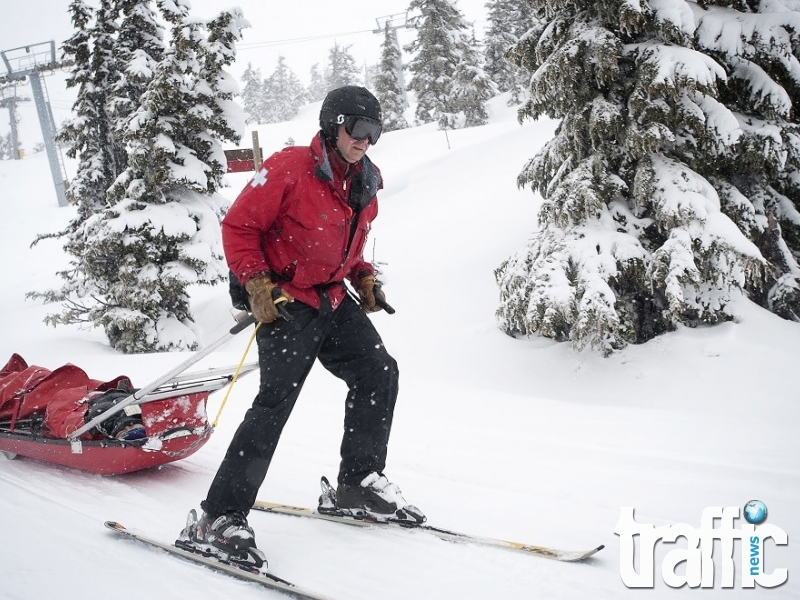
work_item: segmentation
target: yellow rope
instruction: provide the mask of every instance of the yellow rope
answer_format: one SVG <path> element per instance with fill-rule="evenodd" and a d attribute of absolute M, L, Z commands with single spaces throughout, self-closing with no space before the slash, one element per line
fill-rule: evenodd
<path fill-rule="evenodd" d="M 212 428 L 216 428 L 220 418 L 234 385 L 236 382 L 242 367 L 248 354 L 253 341 L 256 337 L 257 332 L 262 323 L 258 322 L 243 354 L 240 362 L 234 374 L 218 411 L 217 415 L 212 424 Z"/>

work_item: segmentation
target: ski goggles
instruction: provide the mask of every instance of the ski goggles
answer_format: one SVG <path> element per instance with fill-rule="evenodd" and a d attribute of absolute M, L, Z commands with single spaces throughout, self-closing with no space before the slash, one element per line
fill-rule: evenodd
<path fill-rule="evenodd" d="M 350 137 L 357 140 L 363 140 L 368 139 L 371 145 L 375 145 L 380 137 L 382 130 L 382 126 L 381 122 L 371 118 L 353 115 L 339 115 L 337 121 L 345 127 L 345 130 Z"/>

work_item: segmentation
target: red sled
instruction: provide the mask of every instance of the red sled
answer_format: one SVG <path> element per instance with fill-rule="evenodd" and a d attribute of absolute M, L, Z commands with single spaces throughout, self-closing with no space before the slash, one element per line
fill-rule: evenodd
<path fill-rule="evenodd" d="M 227 385 L 238 371 L 239 376 L 257 369 L 256 362 L 238 368 L 232 367 L 182 374 L 188 367 L 197 362 L 252 322 L 251 316 L 216 342 L 143 389 L 134 390 L 127 377 L 119 377 L 109 382 L 91 380 L 81 368 L 68 364 L 52 371 L 29 365 L 16 353 L 0 372 L 0 453 L 7 458 L 25 457 L 103 475 L 116 475 L 139 471 L 183 459 L 193 454 L 205 444 L 213 431 L 206 414 L 206 404 L 209 394 Z M 101 426 L 127 414 L 134 415 L 139 436 L 135 439 L 118 439 L 109 435 Z M 121 400 L 94 418 L 88 418 L 91 397 L 128 389 L 118 394 Z"/>

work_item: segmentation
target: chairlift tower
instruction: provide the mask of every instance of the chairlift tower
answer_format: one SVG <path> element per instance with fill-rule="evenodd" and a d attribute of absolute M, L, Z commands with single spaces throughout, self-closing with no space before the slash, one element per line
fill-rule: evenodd
<path fill-rule="evenodd" d="M 33 94 L 47 155 L 59 205 L 66 206 L 66 174 L 56 146 L 56 128 L 51 109 L 42 80 L 44 74 L 57 70 L 68 64 L 64 61 L 57 61 L 55 42 L 49 41 L 20 47 L 0 52 L 0 56 L 8 73 L 0 79 L 0 83 L 29 80 Z"/>
<path fill-rule="evenodd" d="M 397 13 L 376 18 L 377 28 L 372 32 L 378 34 L 385 34 L 387 27 L 392 33 L 396 49 L 401 50 L 398 38 L 397 29 L 408 27 L 409 21 L 407 11 L 404 13 Z M 404 106 L 408 107 L 407 93 L 404 78 L 404 68 L 402 62 L 402 57 L 398 56 L 395 67 L 396 76 L 401 89 Z"/>
<path fill-rule="evenodd" d="M 17 103 L 31 100 L 28 98 L 18 97 L 16 94 L 16 86 L 12 85 L 7 87 L 0 87 L 0 108 L 6 108 L 9 110 L 10 126 L 10 136 L 11 148 L 13 155 L 13 160 L 19 160 L 21 156 L 19 145 L 19 140 L 17 126 L 16 107 Z M 11 90 L 11 94 L 7 96 L 6 91 Z"/>

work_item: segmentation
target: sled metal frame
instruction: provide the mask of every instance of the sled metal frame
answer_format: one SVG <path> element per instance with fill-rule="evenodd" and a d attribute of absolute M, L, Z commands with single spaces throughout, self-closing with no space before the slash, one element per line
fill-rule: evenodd
<path fill-rule="evenodd" d="M 238 322 L 228 332 L 211 344 L 151 383 L 128 396 L 72 433 L 66 438 L 72 446 L 73 453 L 81 453 L 82 449 L 80 436 L 108 418 L 122 411 L 128 406 L 170 397 L 184 393 L 175 391 L 175 385 L 190 386 L 190 381 L 194 378 L 192 374 L 182 375 L 188 368 L 197 363 L 230 340 L 234 336 L 249 326 L 256 323 L 255 317 L 243 311 L 234 317 Z M 222 378 L 222 383 L 216 389 L 225 385 L 230 379 L 232 372 Z M 194 387 L 193 392 L 202 391 Z"/>
<path fill-rule="evenodd" d="M 135 404 L 141 404 L 181 395 L 198 393 L 207 391 L 211 393 L 220 389 L 232 381 L 233 377 L 237 370 L 237 366 L 220 368 L 213 368 L 206 371 L 194 372 L 175 377 L 168 382 L 142 398 Z M 243 365 L 239 371 L 239 378 L 259 368 L 257 361 Z"/>
<path fill-rule="evenodd" d="M 230 383 L 238 367 L 232 367 L 213 368 L 203 371 L 194 372 L 175 377 L 171 380 L 140 399 L 136 404 L 143 404 L 160 400 L 205 392 L 212 393 L 224 387 Z M 0 434 L 5 433 L 25 436 L 40 437 L 32 432 L 35 418 L 17 419 L 12 431 L 10 420 L 0 421 Z M 250 373 L 258 368 L 258 362 L 253 362 L 243 365 L 239 371 L 239 377 Z M 55 441 L 59 438 L 41 438 Z M 127 445 L 131 445 L 128 441 Z"/>

